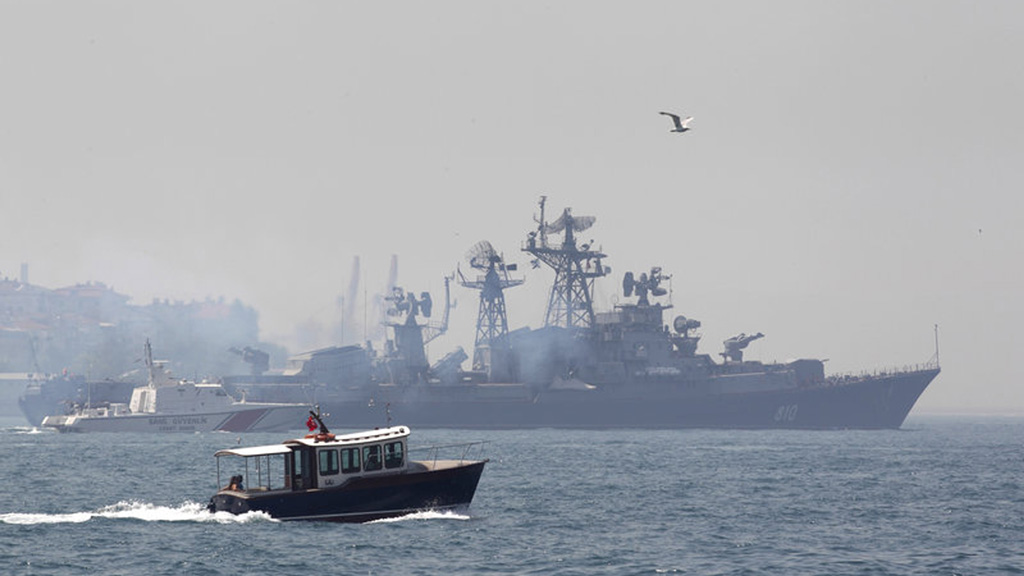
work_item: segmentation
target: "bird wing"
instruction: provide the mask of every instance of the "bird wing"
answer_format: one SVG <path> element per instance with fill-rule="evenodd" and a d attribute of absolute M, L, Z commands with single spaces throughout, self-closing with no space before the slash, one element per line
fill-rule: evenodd
<path fill-rule="evenodd" d="M 675 114 L 667 112 L 659 112 L 659 114 L 665 115 L 671 117 L 677 129 L 681 129 L 683 127 L 679 116 Z"/>
<path fill-rule="evenodd" d="M 681 121 L 681 127 L 688 127 L 689 123 L 693 120 L 693 116 L 691 116 Z"/>

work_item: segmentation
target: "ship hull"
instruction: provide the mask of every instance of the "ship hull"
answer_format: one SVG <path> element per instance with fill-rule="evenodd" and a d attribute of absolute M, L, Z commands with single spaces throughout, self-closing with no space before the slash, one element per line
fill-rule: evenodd
<path fill-rule="evenodd" d="M 456 386 L 447 390 L 422 388 L 413 392 L 382 388 L 371 398 L 325 400 L 322 404 L 332 416 L 332 426 L 356 428 L 386 425 L 388 416 L 416 427 L 439 428 L 514 429 L 519 428 L 660 428 L 803 429 L 899 429 L 919 397 L 938 373 L 938 368 L 854 380 L 838 384 L 767 391 L 706 394 L 687 394 L 678 387 L 669 387 L 661 392 L 628 394 L 598 390 L 547 390 L 531 396 L 524 387 L 510 385 L 501 393 L 473 394 Z"/>
<path fill-rule="evenodd" d="M 60 432 L 111 432 L 156 433 L 205 432 L 214 431 L 239 432 L 265 432 L 293 430 L 301 427 L 309 410 L 304 406 L 265 406 L 230 411 L 184 414 L 135 414 L 101 417 L 75 416 L 49 416 L 41 423 L 45 427 L 55 428 Z"/>

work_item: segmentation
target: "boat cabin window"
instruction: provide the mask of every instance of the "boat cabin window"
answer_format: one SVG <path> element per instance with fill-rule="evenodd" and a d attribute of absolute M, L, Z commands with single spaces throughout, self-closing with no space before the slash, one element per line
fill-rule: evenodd
<path fill-rule="evenodd" d="M 345 448 L 341 449 L 341 471 L 346 474 L 357 472 L 360 470 L 360 449 L 357 447 L 353 448 Z"/>
<path fill-rule="evenodd" d="M 364 468 L 365 471 L 373 471 L 380 470 L 382 466 L 381 455 L 381 446 L 377 444 L 372 445 L 363 446 Z"/>
<path fill-rule="evenodd" d="M 321 476 L 334 475 L 338 474 L 339 470 L 338 461 L 338 455 L 336 450 L 332 449 L 323 449 L 319 451 L 319 471 Z"/>
<path fill-rule="evenodd" d="M 404 456 L 403 445 L 401 441 L 384 444 L 384 451 L 385 454 L 384 459 L 385 467 L 389 469 L 401 467 L 403 464 Z"/>
<path fill-rule="evenodd" d="M 222 489 L 249 492 L 260 492 L 290 489 L 290 480 L 287 468 L 289 458 L 284 454 L 264 454 L 256 456 L 218 458 L 218 481 Z M 229 480 L 224 484 L 220 484 L 221 479 L 226 476 Z"/>

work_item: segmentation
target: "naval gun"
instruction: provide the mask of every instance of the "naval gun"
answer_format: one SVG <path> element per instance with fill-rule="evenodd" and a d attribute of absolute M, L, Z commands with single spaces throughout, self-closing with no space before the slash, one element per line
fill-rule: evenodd
<path fill-rule="evenodd" d="M 241 357 L 242 361 L 250 365 L 250 371 L 253 376 L 260 376 L 269 370 L 269 354 L 261 350 L 246 346 L 241 349 L 234 347 L 230 347 L 228 351 Z"/>
<path fill-rule="evenodd" d="M 726 361 L 737 362 L 743 362 L 743 350 L 753 341 L 765 336 L 759 332 L 757 334 L 749 335 L 742 333 L 727 339 L 723 342 L 725 349 L 721 354 Z"/>

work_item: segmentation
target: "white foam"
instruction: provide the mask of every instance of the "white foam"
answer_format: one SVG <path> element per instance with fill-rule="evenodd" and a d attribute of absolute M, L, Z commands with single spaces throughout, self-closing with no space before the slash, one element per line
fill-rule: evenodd
<path fill-rule="evenodd" d="M 150 522 L 190 522 L 245 523 L 255 521 L 274 521 L 268 515 L 258 512 L 236 515 L 226 512 L 209 513 L 205 505 L 193 502 L 187 502 L 177 507 L 160 506 L 141 502 L 120 502 L 113 505 L 104 507 L 96 511 L 59 514 L 15 513 L 0 514 L 0 522 L 10 524 L 32 525 L 40 524 L 83 523 L 96 518 L 140 520 Z"/>
<path fill-rule="evenodd" d="M 79 512 L 81 513 L 61 514 L 43 514 L 21 513 L 0 514 L 0 522 L 11 524 L 31 525 L 42 524 L 81 523 L 88 521 L 93 515 L 87 512 Z"/>
<path fill-rule="evenodd" d="M 426 510 L 412 513 L 398 517 L 381 519 L 368 522 L 368 524 L 381 523 L 389 523 L 420 520 L 435 520 L 439 519 L 448 520 L 469 520 L 472 518 L 467 514 L 461 513 L 449 510 L 443 511 Z"/>
<path fill-rule="evenodd" d="M 0 431 L 16 434 L 40 434 L 52 432 L 56 432 L 29 426 L 14 426 L 0 429 Z"/>

